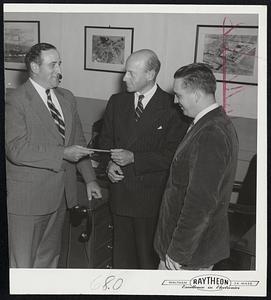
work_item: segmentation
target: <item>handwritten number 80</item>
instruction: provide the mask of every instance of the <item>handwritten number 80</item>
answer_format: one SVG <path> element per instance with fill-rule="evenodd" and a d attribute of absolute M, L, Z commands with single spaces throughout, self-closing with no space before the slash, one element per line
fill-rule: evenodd
<path fill-rule="evenodd" d="M 105 285 L 104 283 L 103 288 L 105 290 L 111 289 L 111 286 L 113 290 L 117 290 L 121 287 L 123 283 L 123 279 L 121 278 L 116 279 L 116 277 L 114 276 L 108 276 L 105 281 Z"/>

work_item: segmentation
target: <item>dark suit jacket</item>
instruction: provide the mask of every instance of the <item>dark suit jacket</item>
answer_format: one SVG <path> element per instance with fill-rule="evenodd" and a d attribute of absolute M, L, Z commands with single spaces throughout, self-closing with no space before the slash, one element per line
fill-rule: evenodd
<path fill-rule="evenodd" d="M 50 213 L 57 209 L 65 191 L 68 206 L 71 207 L 77 204 L 76 183 L 76 166 L 88 183 L 96 178 L 91 165 L 90 160 L 82 160 L 76 164 L 63 160 L 63 144 L 62 139 L 48 110 L 37 92 L 29 80 L 27 82 L 8 95 L 6 101 L 6 150 L 7 160 L 6 164 L 7 178 L 7 199 L 8 211 L 11 213 L 25 215 L 38 215 Z M 81 145 L 85 145 L 85 140 L 83 134 L 80 120 L 77 112 L 75 99 L 70 91 L 60 88 L 56 88 L 55 93 L 63 111 L 65 122 L 65 146 L 76 144 Z"/>
<path fill-rule="evenodd" d="M 192 128 L 180 144 L 176 152 L 171 166 L 169 179 L 163 197 L 155 240 L 155 248 L 161 259 L 165 260 L 166 254 L 180 264 L 195 268 L 207 267 L 229 256 L 229 233 L 227 212 L 237 165 L 238 141 L 235 129 L 231 121 L 220 106 L 202 117 Z"/>
<path fill-rule="evenodd" d="M 120 215 L 136 217 L 146 217 L 157 216 L 159 209 L 162 195 L 168 174 L 169 167 L 174 153 L 187 128 L 186 124 L 174 106 L 172 96 L 162 90 L 158 87 L 156 92 L 146 107 L 143 114 L 138 122 L 135 121 L 134 93 L 124 93 L 113 95 L 109 100 L 104 117 L 104 124 L 100 139 L 100 147 L 108 149 L 113 148 L 122 148 L 133 152 L 135 162 L 122 168 L 125 177 L 121 182 L 112 184 L 110 197 L 111 201 L 111 207 L 113 212 Z"/>

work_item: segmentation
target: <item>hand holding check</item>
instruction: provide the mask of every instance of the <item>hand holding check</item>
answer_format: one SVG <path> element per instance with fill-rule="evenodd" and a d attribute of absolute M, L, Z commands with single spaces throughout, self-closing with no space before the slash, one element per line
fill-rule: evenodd
<path fill-rule="evenodd" d="M 77 145 L 73 145 L 64 148 L 64 159 L 72 162 L 76 162 L 80 160 L 83 157 L 87 155 L 89 155 L 94 152 L 92 150 L 82 146 Z"/>
<path fill-rule="evenodd" d="M 130 150 L 120 149 L 111 149 L 111 158 L 116 164 L 121 166 L 125 166 L 129 164 L 134 162 L 134 156 L 133 152 L 129 151 Z"/>

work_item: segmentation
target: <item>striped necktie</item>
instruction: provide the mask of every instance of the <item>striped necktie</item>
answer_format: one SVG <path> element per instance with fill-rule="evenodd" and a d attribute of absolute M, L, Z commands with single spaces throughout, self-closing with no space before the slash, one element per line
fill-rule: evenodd
<path fill-rule="evenodd" d="M 142 101 L 144 97 L 144 95 L 139 95 L 138 99 L 138 103 L 136 108 L 135 111 L 135 119 L 137 122 L 140 118 L 144 110 L 143 106 Z"/>
<path fill-rule="evenodd" d="M 47 98 L 47 104 L 48 106 L 53 119 L 60 134 L 63 139 L 64 142 L 65 140 L 65 124 L 63 119 L 60 113 L 55 106 L 52 101 L 51 95 L 50 93 L 50 89 L 48 89 L 46 90 Z"/>

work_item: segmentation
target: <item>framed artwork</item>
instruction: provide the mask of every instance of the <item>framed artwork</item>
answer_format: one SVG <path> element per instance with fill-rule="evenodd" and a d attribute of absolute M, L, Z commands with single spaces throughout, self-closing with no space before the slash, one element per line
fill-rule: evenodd
<path fill-rule="evenodd" d="M 219 26 L 215 25 L 197 25 L 195 49 L 194 62 L 202 62 L 210 65 L 216 77 L 217 81 L 251 85 L 257 85 L 258 61 L 258 26 L 231 26 L 223 25 Z"/>
<path fill-rule="evenodd" d="M 35 44 L 40 42 L 40 21 L 4 21 L 4 61 L 5 69 L 10 70 L 27 70 L 24 62 L 25 55 L 30 48 Z"/>
<path fill-rule="evenodd" d="M 123 73 L 125 72 L 125 62 L 128 57 L 133 51 L 133 36 L 134 28 L 108 27 L 85 26 L 84 29 L 85 37 L 84 70 L 90 70 Z"/>

